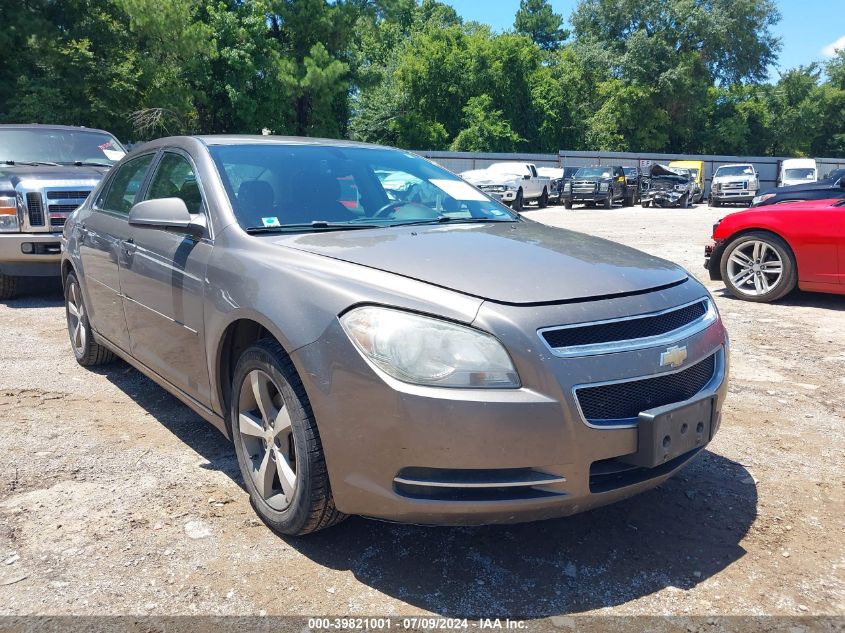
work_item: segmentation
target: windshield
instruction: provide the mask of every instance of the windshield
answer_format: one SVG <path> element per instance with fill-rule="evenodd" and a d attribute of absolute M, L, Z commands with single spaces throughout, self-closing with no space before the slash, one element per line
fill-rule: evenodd
<path fill-rule="evenodd" d="M 634 177 L 638 176 L 638 169 L 634 167 L 623 167 L 623 171 L 626 176 L 630 176 Z"/>
<path fill-rule="evenodd" d="M 248 230 L 315 230 L 390 226 L 411 223 L 517 221 L 512 212 L 451 173 L 413 154 L 391 149 L 313 145 L 265 144 L 211 146 L 209 150 L 220 174 L 240 225 Z"/>
<path fill-rule="evenodd" d="M 610 168 L 598 167 L 587 167 L 579 169 L 575 176 L 578 178 L 610 178 L 612 175 Z"/>
<path fill-rule="evenodd" d="M 18 128 L 6 129 L 0 128 L 0 162 L 33 163 L 53 163 L 67 165 L 79 162 L 111 165 L 120 160 L 126 152 L 115 138 L 107 133 L 90 131 L 41 128 Z"/>
<path fill-rule="evenodd" d="M 736 166 L 727 166 L 719 167 L 715 173 L 715 177 L 726 176 L 753 176 L 754 172 L 752 166 L 745 166 L 740 165 Z"/>
<path fill-rule="evenodd" d="M 697 168 L 690 168 L 689 171 L 691 175 L 694 180 L 697 180 L 699 175 L 699 169 Z"/>
<path fill-rule="evenodd" d="M 791 180 L 815 180 L 815 169 L 811 168 L 791 168 L 784 171 L 784 178 Z"/>
<path fill-rule="evenodd" d="M 577 173 L 577 172 L 579 168 L 575 167 L 565 167 L 563 171 L 563 177 L 564 179 L 568 178 L 572 178 L 575 173 Z"/>

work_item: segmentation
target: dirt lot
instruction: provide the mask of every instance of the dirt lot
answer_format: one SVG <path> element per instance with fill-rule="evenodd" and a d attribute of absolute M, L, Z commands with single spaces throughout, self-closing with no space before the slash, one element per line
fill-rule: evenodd
<path fill-rule="evenodd" d="M 842 471 L 845 453 L 845 297 L 797 294 L 776 305 L 755 305 L 726 297 L 721 284 L 708 281 L 732 338 L 732 383 L 721 432 L 701 459 L 661 488 L 623 503 L 564 520 L 505 527 L 443 529 L 393 525 L 354 518 L 333 529 L 302 539 L 283 539 L 270 532 L 256 519 L 241 486 L 234 453 L 221 435 L 158 387 L 122 362 L 93 373 L 76 366 L 66 336 L 60 292 L 47 289 L 0 306 L 0 614 L 436 614 L 535 617 L 585 612 L 623 614 L 845 614 L 845 509 Z M 577 209 L 554 208 L 525 214 L 534 219 L 607 237 L 674 260 L 703 280 L 702 249 L 712 224 L 725 210 Z"/>

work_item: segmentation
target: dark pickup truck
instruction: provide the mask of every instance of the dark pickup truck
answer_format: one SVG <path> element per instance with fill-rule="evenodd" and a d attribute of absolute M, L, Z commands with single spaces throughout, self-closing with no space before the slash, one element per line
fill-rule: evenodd
<path fill-rule="evenodd" d="M 126 151 L 109 132 L 78 127 L 33 125 L 0 125 L 0 299 L 9 299 L 17 294 L 21 280 L 31 277 L 59 277 L 61 256 L 60 240 L 65 221 L 72 212 L 82 204 L 109 168 L 123 156 Z"/>
<path fill-rule="evenodd" d="M 580 168 L 575 174 L 570 182 L 565 183 L 562 198 L 567 209 L 571 209 L 574 203 L 582 203 L 590 206 L 603 205 L 605 209 L 610 209 L 614 202 L 620 201 L 623 206 L 632 206 L 637 192 L 637 185 L 629 185 L 622 166 L 591 166 Z"/>

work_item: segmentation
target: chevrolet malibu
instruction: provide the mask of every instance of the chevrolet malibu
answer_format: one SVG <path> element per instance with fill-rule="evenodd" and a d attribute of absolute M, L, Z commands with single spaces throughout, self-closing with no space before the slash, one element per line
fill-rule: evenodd
<path fill-rule="evenodd" d="M 445 170 L 409 152 L 348 142 L 272 137 L 167 137 L 137 148 L 114 168 L 64 227 L 62 268 L 70 342 L 79 364 L 92 367 L 120 356 L 181 400 L 232 439 L 246 490 L 260 518 L 280 533 L 298 535 L 331 526 L 350 514 L 424 524 L 471 524 L 528 521 L 567 515 L 628 497 L 661 483 L 699 454 L 718 429 L 727 388 L 728 341 L 714 303 L 702 285 L 674 264 L 607 241 L 538 224 L 520 216 Z M 406 178 L 437 193 L 408 199 L 382 183 Z"/>

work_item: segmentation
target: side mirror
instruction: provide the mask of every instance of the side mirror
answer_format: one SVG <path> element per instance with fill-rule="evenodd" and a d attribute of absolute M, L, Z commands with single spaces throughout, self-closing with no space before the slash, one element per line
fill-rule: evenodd
<path fill-rule="evenodd" d="M 129 226 L 155 228 L 188 234 L 199 238 L 204 232 L 204 227 L 194 221 L 185 203 L 180 197 L 147 200 L 137 203 L 131 208 L 129 215 Z"/>
<path fill-rule="evenodd" d="M 529 180 L 531 176 L 529 175 L 531 174 L 527 174 L 523 175 L 523 177 L 524 180 Z"/>

